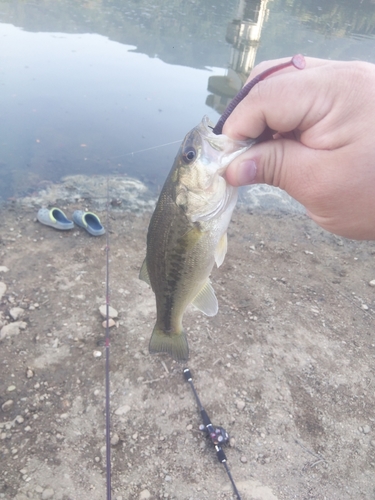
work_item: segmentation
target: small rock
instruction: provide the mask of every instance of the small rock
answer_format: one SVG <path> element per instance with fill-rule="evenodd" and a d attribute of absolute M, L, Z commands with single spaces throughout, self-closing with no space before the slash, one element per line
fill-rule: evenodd
<path fill-rule="evenodd" d="M 42 499 L 43 500 L 48 500 L 54 497 L 54 490 L 51 488 L 46 488 L 43 492 L 41 497 Z"/>
<path fill-rule="evenodd" d="M 116 323 L 111 317 L 108 321 L 108 325 L 110 328 L 116 325 Z M 102 325 L 105 329 L 107 325 L 107 321 L 106 320 L 102 322 Z"/>
<path fill-rule="evenodd" d="M 111 440 L 111 445 L 114 446 L 115 446 L 119 443 L 120 439 L 117 433 L 114 433 L 112 436 L 110 442 Z"/>
<path fill-rule="evenodd" d="M 102 352 L 101 351 L 97 351 L 97 350 L 93 352 L 93 356 L 96 358 L 98 358 L 102 356 Z"/>
<path fill-rule="evenodd" d="M 108 314 L 109 318 L 117 318 L 118 314 L 117 310 L 116 310 L 110 306 L 108 308 Z M 107 306 L 105 305 L 103 305 L 99 307 L 99 310 L 102 316 L 105 318 L 107 317 Z"/>
<path fill-rule="evenodd" d="M 4 273 L 9 271 L 9 269 L 5 266 L 0 266 L 0 272 L 4 272 Z"/>
<path fill-rule="evenodd" d="M 236 406 L 238 410 L 243 410 L 245 406 L 245 402 L 241 400 L 237 400 L 236 402 Z"/>
<path fill-rule="evenodd" d="M 7 289 L 7 287 L 5 283 L 4 282 L 0 282 L 0 300 L 1 300 Z"/>
<path fill-rule="evenodd" d="M 16 390 L 16 386 L 12 385 L 11 385 L 7 387 L 7 392 L 12 392 Z"/>
<path fill-rule="evenodd" d="M 24 422 L 24 418 L 20 415 L 18 415 L 15 420 L 18 424 L 22 424 Z"/>
<path fill-rule="evenodd" d="M 24 330 L 27 326 L 27 323 L 22 321 L 17 321 L 3 326 L 0 332 L 0 340 L 2 340 L 7 337 L 15 335 L 18 335 L 20 332 L 20 330 Z"/>
<path fill-rule="evenodd" d="M 139 496 L 139 500 L 145 500 L 151 498 L 151 492 L 150 494 L 149 490 L 145 489 L 142 491 L 141 492 Z"/>
<path fill-rule="evenodd" d="M 372 279 L 369 283 L 370 286 L 375 287 L 375 278 L 373 281 Z"/>
<path fill-rule="evenodd" d="M 246 456 L 242 456 L 240 459 L 242 463 L 247 463 L 247 459 Z"/>
<path fill-rule="evenodd" d="M 32 378 L 34 375 L 34 373 L 32 369 L 30 368 L 28 368 L 26 372 L 26 377 L 28 378 Z"/>
<path fill-rule="evenodd" d="M 24 309 L 20 307 L 13 307 L 15 308 L 11 308 L 9 312 L 10 315 L 14 321 L 18 320 L 24 313 Z"/>
<path fill-rule="evenodd" d="M 371 427 L 369 425 L 365 425 L 364 427 L 363 425 L 362 432 L 365 434 L 369 434 L 371 431 Z"/>
<path fill-rule="evenodd" d="M 127 405 L 124 405 L 120 407 L 115 411 L 115 414 L 119 416 L 124 415 L 129 412 L 131 408 Z"/>
<path fill-rule="evenodd" d="M 375 447 L 375 440 L 371 440 L 370 442 L 371 446 Z"/>
<path fill-rule="evenodd" d="M 366 304 L 362 304 L 361 307 L 363 310 L 368 310 L 369 309 L 367 305 Z"/>
<path fill-rule="evenodd" d="M 5 412 L 9 411 L 13 406 L 14 405 L 14 401 L 10 399 L 3 403 L 1 409 L 2 407 L 2 411 Z"/>

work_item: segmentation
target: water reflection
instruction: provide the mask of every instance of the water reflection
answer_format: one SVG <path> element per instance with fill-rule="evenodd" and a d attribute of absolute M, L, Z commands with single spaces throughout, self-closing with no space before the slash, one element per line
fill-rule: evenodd
<path fill-rule="evenodd" d="M 363 0 L 359 1 L 345 0 L 326 0 L 318 2 L 315 0 L 282 0 L 281 5 L 294 16 L 301 20 L 308 28 L 330 37 L 351 37 L 358 38 L 375 36 L 375 0 Z"/>
<path fill-rule="evenodd" d="M 213 108 L 220 114 L 222 114 L 232 98 L 237 94 L 244 84 L 251 71 L 254 66 L 257 52 L 260 42 L 263 25 L 267 18 L 269 12 L 267 8 L 268 0 L 239 0 L 236 16 L 227 26 L 226 41 L 232 46 L 230 54 L 229 67 L 225 76 L 210 76 L 208 83 L 208 89 L 212 94 L 207 99 L 206 103 Z"/>
<path fill-rule="evenodd" d="M 103 35 L 113 41 L 134 46 L 134 51 L 153 57 L 157 57 L 167 63 L 202 68 L 209 66 L 224 66 L 226 62 L 225 45 L 225 25 L 232 16 L 237 0 L 217 0 L 213 3 L 202 0 L 171 0 L 155 2 L 154 0 L 93 0 L 76 2 L 76 0 L 40 0 L 33 2 L 11 0 L 1 2 L 0 20 L 32 32 L 94 33 Z"/>
<path fill-rule="evenodd" d="M 307 45 L 314 42 L 309 38 L 302 41 L 299 37 L 302 26 L 324 37 L 323 39 L 354 38 L 354 39 L 367 38 L 373 42 L 373 37 L 375 33 L 375 0 L 363 0 L 359 2 L 353 2 L 349 0 L 331 0 L 320 2 L 313 0 L 283 0 L 273 2 L 268 0 L 239 0 L 235 17 L 227 26 L 226 41 L 232 45 L 227 73 L 223 76 L 210 76 L 208 82 L 208 89 L 211 93 L 207 98 L 207 104 L 221 114 L 232 99 L 242 87 L 254 66 L 258 50 L 261 45 L 261 37 L 264 24 L 269 21 L 267 30 L 262 40 L 263 46 L 267 45 L 267 38 L 272 39 L 273 31 L 281 31 L 281 36 L 277 37 L 280 47 L 280 40 L 284 37 L 281 47 L 284 47 L 287 37 L 291 39 L 294 35 L 296 42 L 294 52 L 302 52 L 308 55 L 325 58 L 346 58 L 350 59 L 349 52 L 340 54 L 333 50 L 334 44 L 330 47 L 331 53 L 322 47 L 322 39 L 319 40 L 318 51 Z M 289 30 L 290 22 L 289 16 L 298 19 L 300 24 Z M 366 53 L 355 57 L 375 62 L 374 58 L 369 58 Z M 268 57 L 276 57 L 280 55 L 274 47 L 274 54 Z M 283 19 L 280 23 L 283 28 L 277 25 L 275 19 Z M 273 12 L 281 13 L 281 17 L 272 16 Z"/>
<path fill-rule="evenodd" d="M 135 47 L 113 42 L 102 36 L 91 34 L 76 35 L 59 33 L 29 33 L 7 25 L 2 25 L 2 47 L 7 56 L 0 78 L 2 89 L 0 94 L 1 124 L 1 192 L 9 196 L 16 188 L 16 194 L 23 192 L 25 187 L 32 190 L 46 180 L 56 181 L 70 173 L 90 174 L 111 172 L 128 174 L 160 184 L 171 166 L 178 145 L 148 151 L 134 156 L 126 153 L 145 149 L 182 139 L 188 130 L 194 126 L 208 110 L 204 103 L 207 93 L 205 87 L 209 73 L 221 74 L 221 69 L 197 69 L 166 64 L 158 58 L 151 58 L 134 52 Z M 188 104 L 181 98 L 188 95 Z"/>
<path fill-rule="evenodd" d="M 32 191 L 45 182 L 59 180 L 62 176 L 75 173 L 102 174 L 109 172 L 134 176 L 157 187 L 162 183 L 171 165 L 178 146 L 172 145 L 156 149 L 150 148 L 179 140 L 207 114 L 214 121 L 243 84 L 256 61 L 288 55 L 298 52 L 317 57 L 343 59 L 361 59 L 374 62 L 375 0 L 323 0 L 220 0 L 216 2 L 201 0 L 166 0 L 157 3 L 153 0 L 93 0 L 78 2 L 71 0 L 41 0 L 35 3 L 15 0 L 0 0 L 0 37 L 1 42 L 0 91 L 0 198 Z M 137 150 L 145 150 L 142 154 L 128 155 Z"/>

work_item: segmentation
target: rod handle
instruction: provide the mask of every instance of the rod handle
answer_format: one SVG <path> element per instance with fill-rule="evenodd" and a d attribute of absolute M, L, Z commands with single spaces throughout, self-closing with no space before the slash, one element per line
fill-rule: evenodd
<path fill-rule="evenodd" d="M 204 426 L 207 428 L 208 426 L 212 426 L 212 424 L 208 415 L 205 409 L 202 408 L 200 412 L 201 412 L 201 414 Z"/>
<path fill-rule="evenodd" d="M 217 457 L 220 463 L 225 463 L 227 460 L 224 450 L 221 447 L 215 446 L 217 455 Z"/>
<path fill-rule="evenodd" d="M 186 381 L 190 382 L 192 379 L 191 373 L 189 369 L 190 368 L 186 368 L 184 369 L 183 370 L 183 374 Z"/>

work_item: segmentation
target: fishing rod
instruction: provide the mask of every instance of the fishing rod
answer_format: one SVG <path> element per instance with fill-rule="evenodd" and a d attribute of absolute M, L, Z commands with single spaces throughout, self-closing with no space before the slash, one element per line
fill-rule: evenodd
<path fill-rule="evenodd" d="M 105 367 L 105 390 L 106 394 L 105 399 L 105 416 L 106 438 L 106 474 L 107 500 L 111 500 L 111 454 L 110 431 L 110 354 L 110 339 L 109 316 L 109 304 L 110 300 L 109 285 L 109 205 L 109 181 L 107 176 L 107 198 L 106 221 L 106 273 L 105 287 L 106 303 L 106 322 L 105 345 L 106 358 Z"/>
<path fill-rule="evenodd" d="M 238 500 L 241 500 L 241 497 L 228 466 L 226 456 L 222 446 L 229 442 L 229 436 L 225 429 L 221 427 L 213 426 L 210 419 L 199 398 L 193 383 L 192 376 L 189 368 L 184 368 L 183 373 L 185 380 L 189 383 L 191 387 L 201 414 L 203 423 L 199 427 L 200 430 L 205 431 L 214 446 L 219 462 L 223 464 L 230 480 L 234 491 Z"/>

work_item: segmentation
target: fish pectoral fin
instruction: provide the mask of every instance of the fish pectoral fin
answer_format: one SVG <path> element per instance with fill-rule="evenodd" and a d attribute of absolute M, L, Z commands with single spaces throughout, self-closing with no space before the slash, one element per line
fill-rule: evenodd
<path fill-rule="evenodd" d="M 200 291 L 196 296 L 192 302 L 195 307 L 208 316 L 213 316 L 217 314 L 218 310 L 218 302 L 215 293 L 211 284 L 209 280 L 207 281 Z"/>
<path fill-rule="evenodd" d="M 151 354 L 156 353 L 160 353 L 164 352 L 170 355 L 177 361 L 184 361 L 188 360 L 189 354 L 189 349 L 185 333 L 182 330 L 178 333 L 168 334 L 158 327 L 157 323 L 153 330 L 149 345 L 149 351 Z"/>
<path fill-rule="evenodd" d="M 217 267 L 220 267 L 224 260 L 227 252 L 227 233 L 225 232 L 221 238 L 215 250 L 214 255 L 215 260 Z"/>
<path fill-rule="evenodd" d="M 145 282 L 150 286 L 151 286 L 151 284 L 147 266 L 146 259 L 144 259 L 139 275 L 139 279 L 143 280 Z"/>

